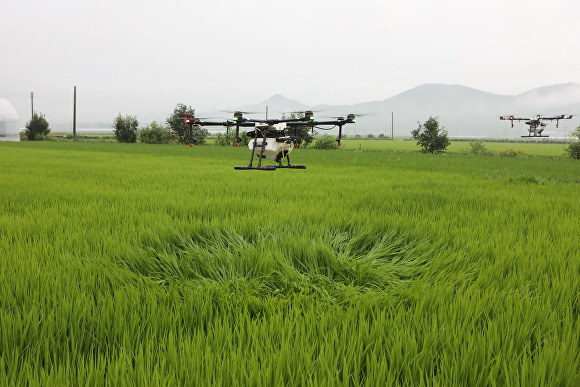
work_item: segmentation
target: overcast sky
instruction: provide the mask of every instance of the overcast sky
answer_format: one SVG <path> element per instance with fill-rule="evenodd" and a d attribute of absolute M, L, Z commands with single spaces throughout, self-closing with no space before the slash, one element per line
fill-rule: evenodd
<path fill-rule="evenodd" d="M 570 82 L 580 82 L 580 0 L 489 0 L 484 2 L 408 0 L 296 0 L 292 1 L 260 0 L 156 0 L 0 0 L 2 56 L 0 63 L 0 98 L 7 98 L 17 109 L 23 125 L 30 117 L 30 92 L 34 92 L 36 110 L 45 114 L 48 121 L 72 121 L 73 86 L 77 85 L 78 121 L 112 121 L 118 113 L 135 115 L 141 123 L 169 116 L 178 102 L 190 105 L 200 112 L 215 109 L 234 109 L 241 105 L 258 103 L 277 93 L 311 106 L 322 104 L 351 104 L 385 99 L 424 83 L 460 84 L 496 94 L 517 95 L 535 87 Z"/>

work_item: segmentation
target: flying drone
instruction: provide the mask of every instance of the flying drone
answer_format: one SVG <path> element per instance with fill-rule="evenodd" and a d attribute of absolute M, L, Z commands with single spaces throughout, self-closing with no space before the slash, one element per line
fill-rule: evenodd
<path fill-rule="evenodd" d="M 541 122 L 542 120 L 551 121 L 556 120 L 556 129 L 558 126 L 559 120 L 564 119 L 572 119 L 573 115 L 566 116 L 562 115 L 550 117 L 543 117 L 540 115 L 538 115 L 534 118 L 529 118 L 515 117 L 513 115 L 509 116 L 500 116 L 499 119 L 502 120 L 511 120 L 511 127 L 514 127 L 513 121 L 525 121 L 525 124 L 529 126 L 528 129 L 528 135 L 524 135 L 520 137 L 550 137 L 542 134 L 546 126 L 546 123 Z"/>
<path fill-rule="evenodd" d="M 332 120 L 322 121 L 316 121 L 311 110 L 302 112 L 303 117 L 299 118 L 267 119 L 253 119 L 245 118 L 244 114 L 251 114 L 248 112 L 236 111 L 232 120 L 220 121 L 206 121 L 187 114 L 184 122 L 190 126 L 190 146 L 196 141 L 191 134 L 193 125 L 206 126 L 223 126 L 228 128 L 236 126 L 235 136 L 236 140 L 235 146 L 239 146 L 242 141 L 240 137 L 240 128 L 251 128 L 245 133 L 250 139 L 248 144 L 251 154 L 248 166 L 234 166 L 235 170 L 275 170 L 279 168 L 306 169 L 306 165 L 293 165 L 290 160 L 289 155 L 298 144 L 298 137 L 291 134 L 293 128 L 296 135 L 296 129 L 305 127 L 329 130 L 338 126 L 338 136 L 336 140 L 339 146 L 341 145 L 342 127 L 347 124 L 356 122 L 355 115 L 351 113 L 345 117 L 336 117 Z M 264 159 L 275 161 L 277 165 L 261 165 Z M 255 156 L 257 159 L 257 166 L 253 165 Z M 282 164 L 285 159 L 287 164 Z"/>

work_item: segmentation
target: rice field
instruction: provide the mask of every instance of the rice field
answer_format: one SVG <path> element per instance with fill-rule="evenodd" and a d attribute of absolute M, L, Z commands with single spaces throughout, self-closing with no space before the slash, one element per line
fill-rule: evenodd
<path fill-rule="evenodd" d="M 235 171 L 232 166 L 248 164 L 248 149 L 222 147 L 68 142 L 0 143 L 0 385 L 116 385 L 153 386 L 213 385 L 468 386 L 511 385 L 534 386 L 574 386 L 580 384 L 580 239 L 580 162 L 556 157 L 476 157 L 455 153 L 431 155 L 405 151 L 372 152 L 299 149 L 292 153 L 294 163 L 307 164 L 307 170 Z"/>
<path fill-rule="evenodd" d="M 528 156 L 551 157 L 564 157 L 566 144 L 548 142 L 549 138 L 544 142 L 538 139 L 530 140 L 526 142 L 515 142 L 519 139 L 511 142 L 491 141 L 483 141 L 486 149 L 496 153 L 500 153 L 507 150 L 517 150 L 522 151 L 524 155 Z M 400 152 L 404 151 L 415 152 L 420 149 L 416 141 L 411 139 L 395 138 L 394 140 L 386 139 L 359 139 L 349 138 L 341 142 L 344 149 L 352 150 L 373 151 L 375 150 Z M 474 138 L 472 141 L 463 141 L 451 140 L 451 144 L 446 151 L 451 154 L 458 153 L 466 153 L 470 148 L 469 144 L 478 140 Z"/>

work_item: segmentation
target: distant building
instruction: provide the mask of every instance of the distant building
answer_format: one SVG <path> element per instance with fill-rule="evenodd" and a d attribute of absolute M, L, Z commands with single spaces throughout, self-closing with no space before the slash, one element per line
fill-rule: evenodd
<path fill-rule="evenodd" d="M 19 117 L 14 107 L 5 99 L 0 99 L 0 141 L 20 141 L 19 126 Z"/>

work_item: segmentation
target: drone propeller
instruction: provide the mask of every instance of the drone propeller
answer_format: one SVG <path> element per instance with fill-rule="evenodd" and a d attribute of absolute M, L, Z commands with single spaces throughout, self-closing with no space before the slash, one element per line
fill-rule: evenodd
<path fill-rule="evenodd" d="M 228 113 L 233 114 L 239 113 L 244 114 L 260 114 L 261 112 L 246 111 L 236 110 L 221 110 L 220 112 Z"/>
<path fill-rule="evenodd" d="M 301 114 L 312 113 L 318 113 L 330 110 L 328 109 L 307 109 L 303 110 L 290 110 L 282 113 L 297 113 Z"/>
<path fill-rule="evenodd" d="M 176 119 L 181 120 L 188 120 L 188 119 L 197 121 L 201 120 L 212 119 L 224 119 L 220 117 L 199 117 L 192 115 L 187 115 L 189 116 L 179 117 Z"/>
<path fill-rule="evenodd" d="M 347 115 L 333 116 L 326 116 L 323 118 L 336 119 L 345 119 L 345 117 L 351 116 L 355 116 L 356 118 L 368 116 L 377 115 L 375 114 L 369 113 L 371 114 L 360 114 L 352 113 Z"/>

